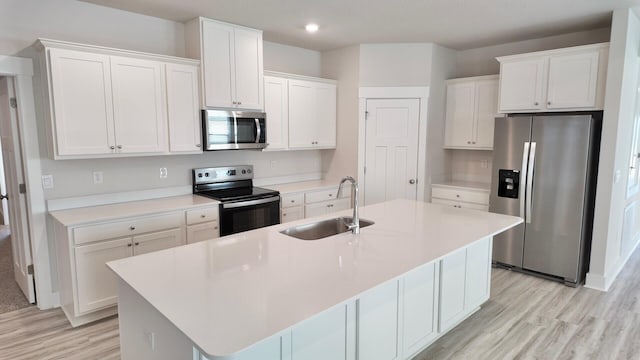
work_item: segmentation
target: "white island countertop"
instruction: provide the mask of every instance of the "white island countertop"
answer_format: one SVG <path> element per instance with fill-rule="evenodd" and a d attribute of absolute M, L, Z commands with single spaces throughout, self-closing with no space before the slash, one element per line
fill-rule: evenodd
<path fill-rule="evenodd" d="M 497 234 L 522 222 L 521 218 L 406 200 L 395 200 L 361 208 L 361 218 L 375 221 L 373 225 L 361 229 L 357 237 L 349 232 L 315 241 L 301 240 L 281 234 L 281 230 L 297 225 L 333 217 L 337 214 L 348 215 L 350 211 L 258 229 L 221 238 L 107 263 L 117 275 L 172 323 L 209 359 L 231 355 L 332 307 L 350 300 L 376 286 L 396 278 L 419 266 L 433 261 L 488 236 Z"/>

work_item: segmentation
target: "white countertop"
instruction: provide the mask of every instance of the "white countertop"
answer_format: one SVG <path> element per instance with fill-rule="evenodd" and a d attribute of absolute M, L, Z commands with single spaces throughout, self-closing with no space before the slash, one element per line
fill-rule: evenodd
<path fill-rule="evenodd" d="M 312 190 L 316 190 L 335 187 L 336 191 L 340 182 L 340 178 L 336 180 L 319 180 L 289 183 L 269 185 L 263 186 L 270 189 L 279 191 L 279 192 L 284 194 L 289 193 L 302 192 Z"/>
<path fill-rule="evenodd" d="M 376 221 L 373 225 L 361 229 L 361 234 L 356 236 L 349 232 L 315 241 L 306 241 L 283 235 L 279 231 L 292 226 L 352 212 L 345 211 L 313 219 L 306 219 L 256 230 L 107 263 L 109 267 L 171 322 L 211 359 L 236 353 L 338 304 L 345 302 L 380 284 L 398 277 L 419 266 L 431 262 L 487 236 L 492 236 L 520 223 L 522 219 L 510 216 L 456 208 L 406 200 L 397 200 L 361 208 L 361 218 Z"/>
<path fill-rule="evenodd" d="M 70 226 L 94 222 L 106 221 L 135 216 L 148 215 L 165 212 L 217 205 L 219 202 L 210 198 L 194 195 L 183 195 L 147 200 L 126 202 L 106 205 L 94 206 L 55 211 L 51 211 L 50 214 L 63 225 Z"/>
<path fill-rule="evenodd" d="M 490 183 L 477 182 L 467 181 L 462 181 L 452 180 L 450 181 L 444 181 L 432 184 L 432 186 L 436 186 L 447 187 L 462 189 L 470 189 L 484 191 L 489 192 L 491 187 Z"/>

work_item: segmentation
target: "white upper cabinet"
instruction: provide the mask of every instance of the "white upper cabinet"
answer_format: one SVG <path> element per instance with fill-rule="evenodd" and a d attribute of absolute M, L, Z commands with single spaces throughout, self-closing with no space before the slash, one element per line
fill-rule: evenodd
<path fill-rule="evenodd" d="M 497 114 L 498 76 L 484 76 L 478 77 L 447 80 L 447 89 L 445 131 L 445 148 L 478 149 L 491 150 L 493 146 L 494 119 Z"/>
<path fill-rule="evenodd" d="M 584 110 L 598 110 L 603 108 L 609 45 L 605 43 L 525 54 L 501 57 L 497 58 L 500 63 L 500 81 L 499 110 L 504 113 Z"/>
<path fill-rule="evenodd" d="M 289 80 L 289 148 L 294 149 L 335 148 L 336 144 L 336 84 L 297 80 Z"/>
<path fill-rule="evenodd" d="M 288 148 L 288 80 L 284 78 L 269 76 L 264 76 L 265 105 L 265 111 L 267 115 L 266 129 L 268 147 L 265 150 L 283 150 Z"/>
<path fill-rule="evenodd" d="M 238 26 L 204 18 L 196 18 L 186 24 L 187 52 L 189 56 L 202 60 L 203 98 L 203 105 L 208 107 L 248 109 L 262 111 L 264 103 L 263 82 L 263 54 L 262 31 Z"/>
<path fill-rule="evenodd" d="M 265 111 L 267 115 L 267 141 L 268 145 L 265 150 L 328 149 L 336 147 L 336 82 L 333 80 L 279 73 L 269 72 L 265 79 Z"/>
<path fill-rule="evenodd" d="M 111 56 L 111 65 L 115 134 L 117 151 L 124 153 L 161 153 L 166 151 L 166 120 L 164 87 L 163 82 L 163 64 L 153 61 L 116 56 Z"/>
<path fill-rule="evenodd" d="M 201 142 L 201 130 L 200 121 L 198 79 L 199 79 L 198 68 L 195 66 L 176 64 L 166 64 L 167 104 L 169 127 L 169 150 L 173 153 L 198 153 L 202 151 Z"/>
<path fill-rule="evenodd" d="M 57 154 L 61 156 L 76 155 L 109 154 L 113 151 L 110 147 L 115 145 L 113 129 L 113 100 L 111 88 L 111 73 L 109 56 L 64 49 L 51 49 L 48 54 L 49 73 L 51 81 L 49 82 L 50 90 L 56 96 L 51 99 L 50 107 L 52 115 L 56 122 L 54 138 Z"/>
<path fill-rule="evenodd" d="M 41 52 L 43 89 L 49 111 L 45 113 L 48 118 L 46 129 L 50 154 L 55 159 L 69 159 L 153 155 L 186 152 L 200 152 L 199 143 L 198 62 L 193 60 L 49 40 L 39 40 L 35 47 Z M 169 149 L 169 138 L 180 144 Z"/>

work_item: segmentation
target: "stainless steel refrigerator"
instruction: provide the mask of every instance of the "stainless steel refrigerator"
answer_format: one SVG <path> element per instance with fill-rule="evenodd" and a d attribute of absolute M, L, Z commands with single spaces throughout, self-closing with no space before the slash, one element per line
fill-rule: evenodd
<path fill-rule="evenodd" d="M 489 211 L 523 217 L 524 223 L 494 238 L 493 255 L 494 264 L 561 281 L 568 285 L 576 285 L 583 282 L 588 265 L 592 230 L 598 155 L 602 112 L 593 113 L 514 115 L 495 119 L 492 186 Z"/>

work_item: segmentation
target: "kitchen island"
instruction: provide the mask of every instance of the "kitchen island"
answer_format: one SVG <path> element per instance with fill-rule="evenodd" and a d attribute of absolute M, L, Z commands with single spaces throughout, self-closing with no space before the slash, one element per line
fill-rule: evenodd
<path fill-rule="evenodd" d="M 349 215 L 349 211 L 255 230 L 107 263 L 118 277 L 121 349 L 122 359 L 261 359 L 407 359 L 420 351 L 474 312 L 489 298 L 492 236 L 523 222 L 521 218 L 406 200 L 396 200 L 360 208 L 361 218 L 376 222 L 355 235 L 349 232 L 313 241 L 301 240 L 279 233 L 289 227 L 339 215 Z"/>

